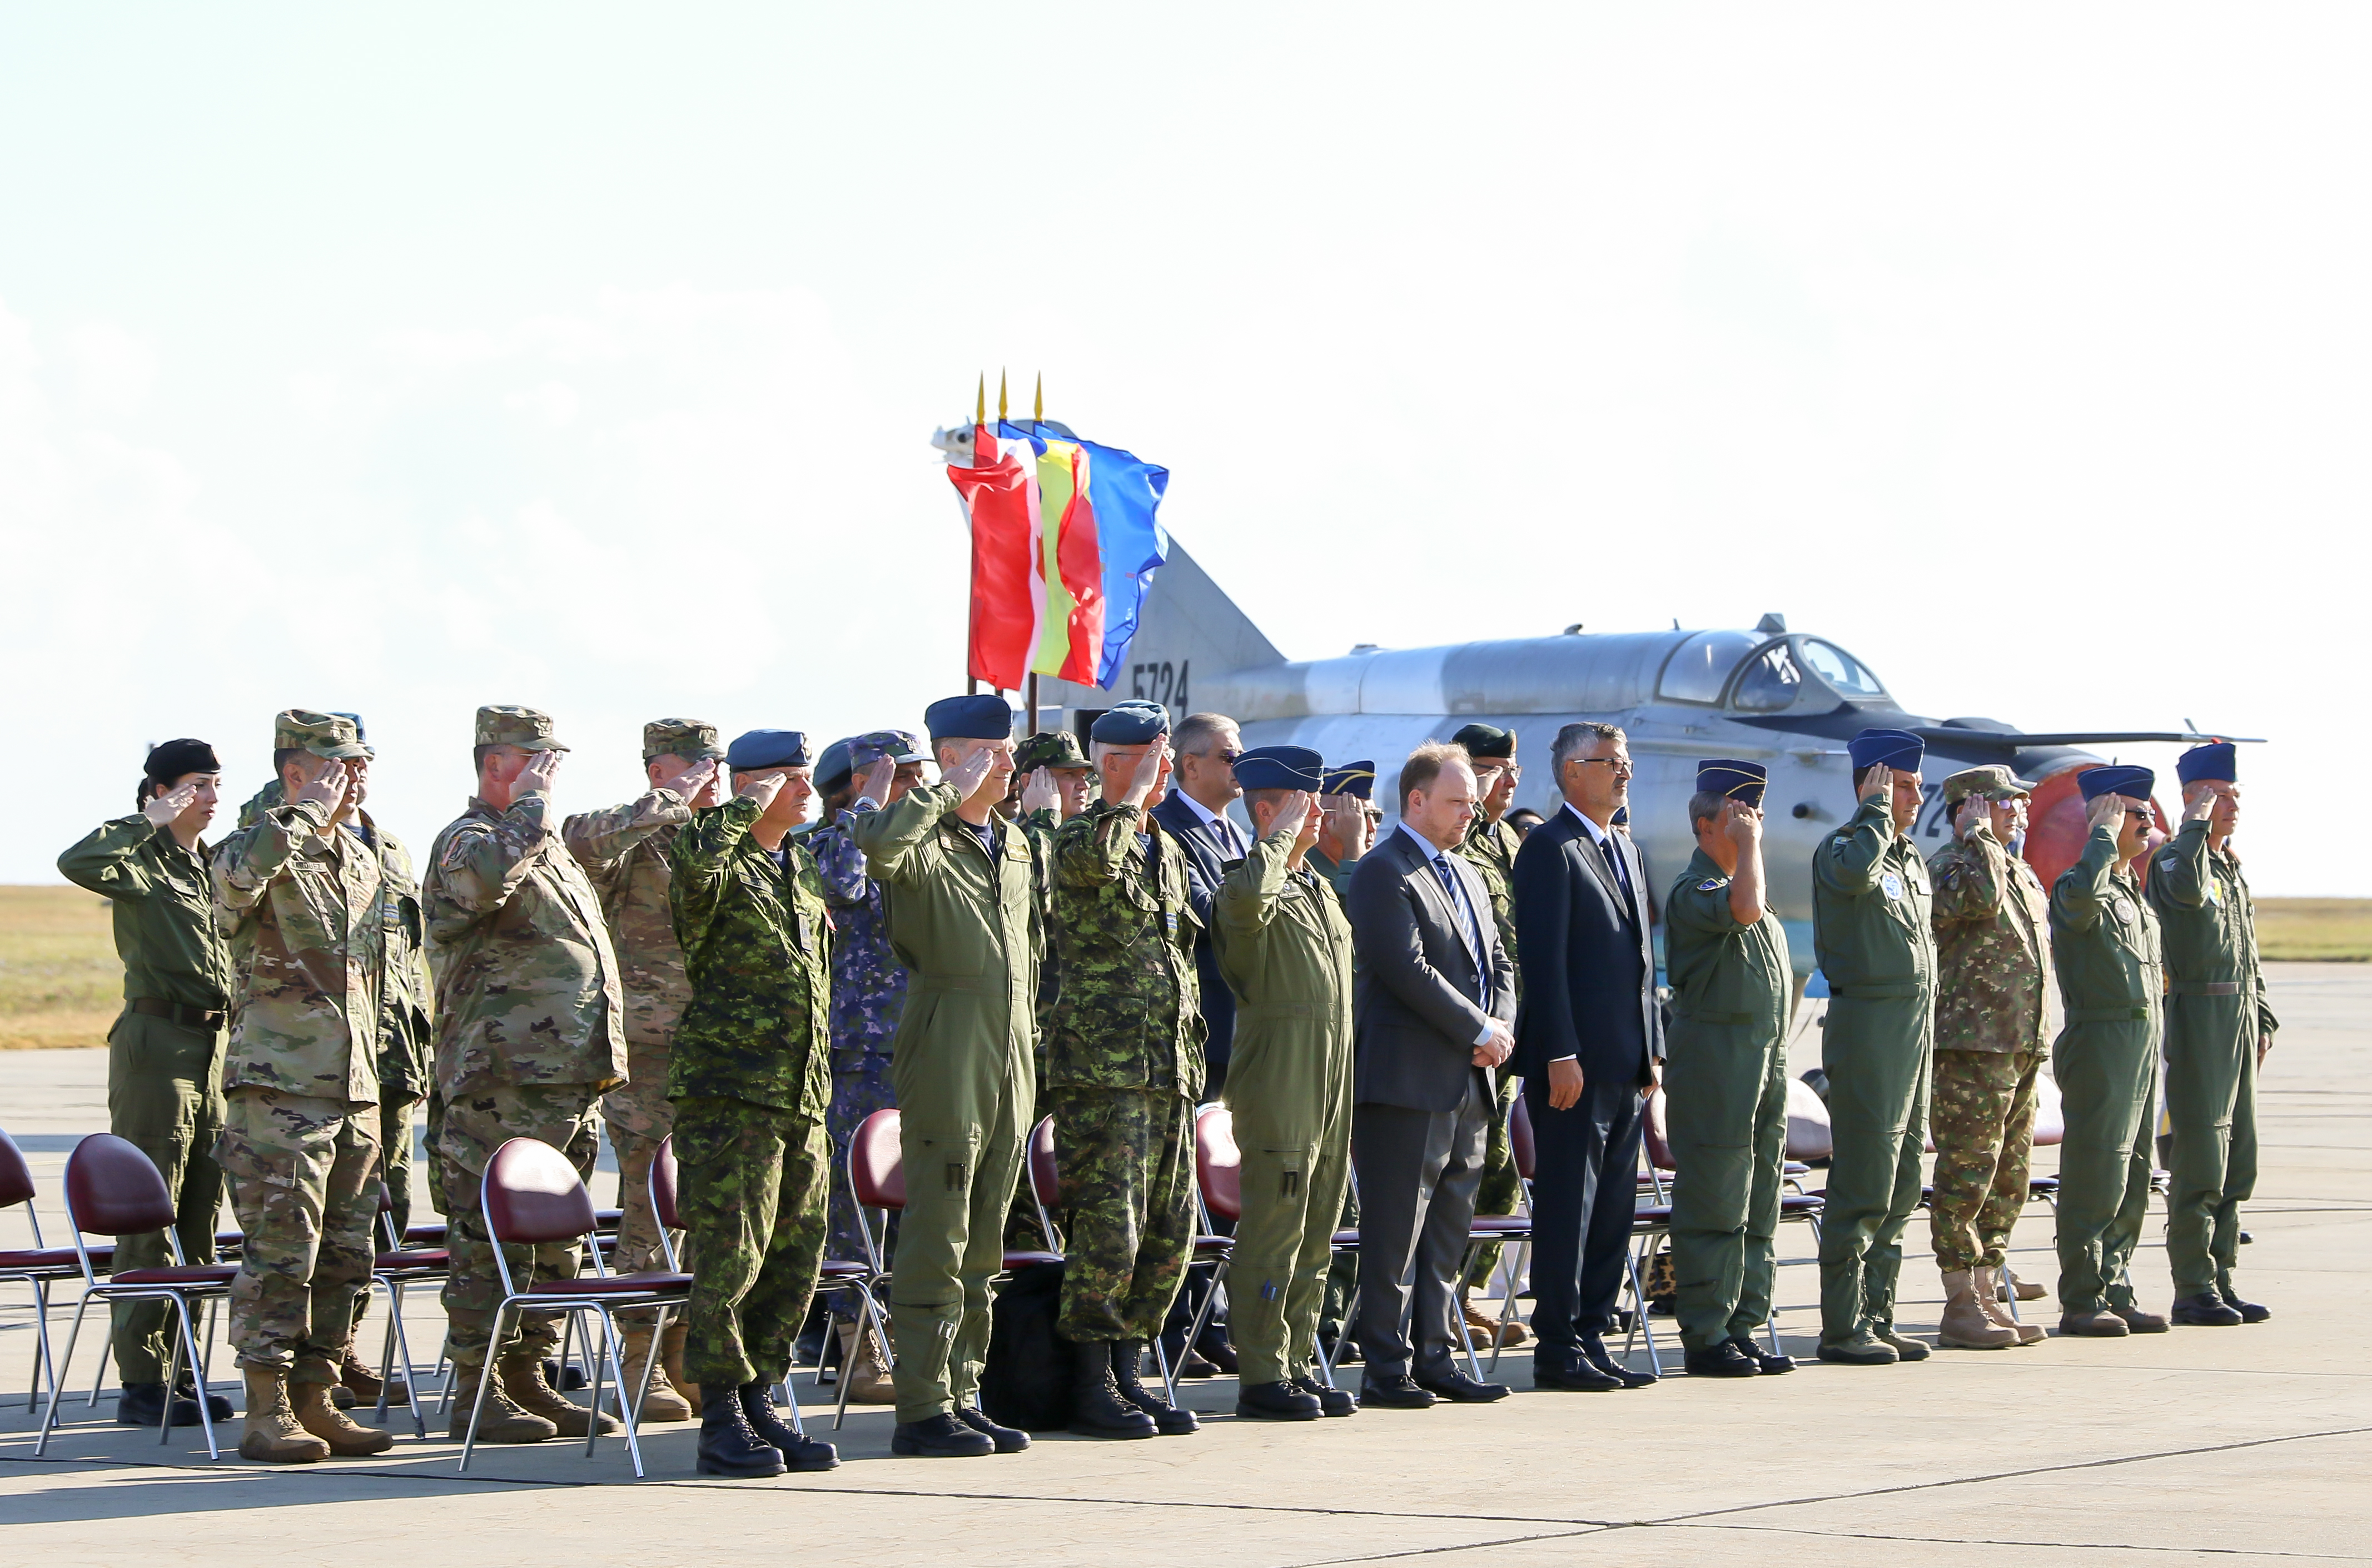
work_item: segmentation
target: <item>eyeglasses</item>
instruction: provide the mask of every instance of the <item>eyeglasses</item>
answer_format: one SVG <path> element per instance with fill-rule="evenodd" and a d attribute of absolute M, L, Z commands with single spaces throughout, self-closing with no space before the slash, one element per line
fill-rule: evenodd
<path fill-rule="evenodd" d="M 1620 773 L 1627 774 L 1633 772 L 1633 763 L 1627 756 L 1609 758 L 1581 758 L 1573 760 L 1577 763 L 1584 765 L 1605 765 Z"/>
<path fill-rule="evenodd" d="M 1217 748 L 1211 754 L 1224 761 L 1231 767 L 1238 761 L 1244 753 L 1240 749 Z"/>

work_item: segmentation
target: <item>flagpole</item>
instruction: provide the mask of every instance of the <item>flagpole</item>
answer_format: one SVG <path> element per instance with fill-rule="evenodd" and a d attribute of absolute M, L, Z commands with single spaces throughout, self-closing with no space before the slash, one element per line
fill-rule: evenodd
<path fill-rule="evenodd" d="M 978 679 L 971 674 L 970 658 L 972 634 L 976 632 L 977 602 L 973 596 L 973 585 L 978 582 L 977 528 L 967 528 L 970 559 L 967 584 L 967 644 L 965 658 L 967 673 L 967 696 L 978 694 Z M 984 370 L 982 370 L 976 389 L 975 441 L 985 416 Z M 975 447 L 975 463 L 979 460 Z"/>

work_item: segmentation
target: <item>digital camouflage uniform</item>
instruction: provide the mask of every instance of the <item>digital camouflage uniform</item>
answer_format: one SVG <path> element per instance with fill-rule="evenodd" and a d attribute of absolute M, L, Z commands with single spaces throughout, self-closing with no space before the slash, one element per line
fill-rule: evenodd
<path fill-rule="evenodd" d="M 1056 831 L 1052 882 L 1053 943 L 1063 972 L 1047 1045 L 1047 1091 L 1054 1120 L 1067 1261 L 1057 1329 L 1075 1342 L 1155 1338 L 1182 1283 L 1194 1237 L 1193 1109 L 1203 1086 L 1204 1070 L 1194 947 L 1201 929 L 1191 907 L 1186 854 L 1154 820 L 1124 804 L 1100 801 Z"/>
<path fill-rule="evenodd" d="M 116 948 L 124 967 L 125 1007 L 109 1032 L 108 1094 L 110 1132 L 138 1146 L 156 1165 L 176 1202 L 175 1233 L 187 1263 L 211 1263 L 223 1182 L 214 1152 L 224 1121 L 220 1042 L 235 979 L 229 952 L 215 923 L 206 844 L 185 851 L 170 830 L 137 813 L 104 824 L 58 857 L 58 869 L 68 880 L 110 900 Z M 113 1306 L 112 1349 L 124 1384 L 159 1384 L 165 1377 L 167 1304 L 142 1301 Z M 113 1263 L 118 1270 L 169 1265 L 172 1260 L 164 1231 L 119 1237 Z"/>
<path fill-rule="evenodd" d="M 2147 1215 L 2161 1016 L 2162 971 L 2158 924 L 2132 870 L 2117 869 L 2116 834 L 2106 826 L 2093 830 L 2079 859 L 2054 883 L 2049 905 L 2052 956 L 2065 1009 L 2065 1023 L 2053 1052 L 2065 1126 L 2060 1155 L 2060 1193 L 2055 1215 L 2062 1307 L 2069 1316 L 2134 1305 L 2131 1287 L 2122 1277 Z"/>
<path fill-rule="evenodd" d="M 2251 1195 L 2257 1172 L 2255 1107 L 2258 1044 L 2278 1028 L 2265 993 L 2254 930 L 2252 900 L 2237 855 L 2211 848 L 2207 821 L 2186 821 L 2173 840 L 2158 851 L 2146 891 L 2163 935 L 2166 967 L 2166 1102 L 2172 1131 L 2167 1246 L 2177 1298 L 2215 1291 L 2230 1297 L 2238 1237 L 2240 1204 Z"/>
<path fill-rule="evenodd" d="M 756 801 L 738 798 L 695 812 L 670 848 L 670 900 L 692 991 L 674 1040 L 667 1088 L 675 1107 L 675 1149 L 680 1167 L 678 1208 L 695 1271 L 683 1361 L 686 1377 L 707 1389 L 783 1380 L 812 1298 L 823 1251 L 830 1145 L 823 1121 L 831 1095 L 828 1052 L 831 924 L 814 862 L 803 847 L 785 840 L 780 861 L 751 832 L 763 812 Z"/>
<path fill-rule="evenodd" d="M 830 1028 L 831 1100 L 826 1121 L 834 1173 L 843 1168 L 854 1132 L 870 1115 L 897 1105 L 892 1074 L 892 1045 L 907 994 L 907 974 L 892 949 L 885 892 L 866 873 L 864 854 L 852 834 L 854 814 L 845 810 L 807 840 L 836 929 L 831 952 Z M 853 1201 L 843 1179 L 829 1182 L 827 1256 L 855 1260 L 866 1256 Z M 843 1321 L 854 1321 L 858 1312 L 853 1292 L 840 1292 L 832 1310 Z"/>
<path fill-rule="evenodd" d="M 1045 932 L 1030 840 L 1008 826 L 993 834 L 994 849 L 957 814 L 961 798 L 952 785 L 917 784 L 892 806 L 855 815 L 848 827 L 872 877 L 886 889 L 892 950 L 911 978 L 891 1054 L 907 1198 L 901 1223 L 890 1311 L 897 1342 L 896 1419 L 902 1425 L 975 1406 L 990 1334 L 991 1282 L 1004 1263 L 1003 1231 L 1037 1101 L 1032 1066 L 1038 971 Z"/>
<path fill-rule="evenodd" d="M 1479 811 L 1471 822 L 1466 839 L 1455 851 L 1478 870 L 1488 894 L 1495 926 L 1512 964 L 1517 958 L 1517 936 L 1513 906 L 1513 865 L 1521 838 L 1503 821 L 1488 821 Z M 1521 1195 L 1521 1179 L 1514 1166 L 1508 1123 L 1523 1081 L 1504 1064 L 1494 1070 L 1497 1097 L 1494 1117 L 1489 1130 L 1482 1172 L 1473 1211 L 1478 1216 L 1512 1214 Z M 1494 1241 L 1478 1246 L 1464 1280 L 1469 1289 L 1484 1283 L 1497 1266 L 1502 1244 Z"/>
<path fill-rule="evenodd" d="M 1932 1063 L 1936 960 L 1928 869 L 1909 840 L 1896 832 L 1885 794 L 1862 802 L 1852 819 L 1817 845 L 1813 858 L 1815 949 L 1831 996 L 1822 1037 L 1833 1147 L 1820 1238 L 1823 1343 L 1843 1344 L 1865 1326 L 1882 1337 L 1893 1330 L 1901 1234 L 1918 1205 Z"/>
<path fill-rule="evenodd" d="M 500 812 L 481 798 L 439 833 L 431 852 L 423 893 L 437 1002 L 435 1015 L 436 1074 L 444 1102 L 436 1145 L 448 1188 L 451 1272 L 442 1296 L 448 1314 L 448 1349 L 465 1385 L 475 1381 L 488 1358 L 502 1283 L 477 1194 L 488 1159 L 510 1137 L 535 1137 L 563 1152 L 583 1179 L 590 1177 L 599 1152 L 593 1116 L 600 1095 L 624 1078 L 623 1002 L 618 964 L 594 889 L 551 824 L 550 797 L 529 791 Z M 477 742 L 553 749 L 549 719 L 528 709 L 482 708 Z M 512 1249 L 512 1279 L 523 1290 L 531 1280 L 576 1277 L 580 1249 L 574 1242 Z M 539 1360 L 556 1352 L 560 1327 L 555 1314 L 529 1312 L 511 1330 L 502 1352 Z"/>
<path fill-rule="evenodd" d="M 312 801 L 273 806 L 223 843 L 212 863 L 215 900 L 238 977 L 224 1071 L 225 1124 L 215 1149 L 244 1237 L 241 1263 L 230 1291 L 228 1336 L 243 1365 L 286 1374 L 294 1383 L 334 1384 L 351 1336 L 356 1292 L 366 1287 L 374 1257 L 379 1173 L 378 1051 L 385 937 L 381 916 L 384 872 L 378 856 L 347 827 L 330 828 L 328 809 Z M 346 758 L 363 755 L 350 720 L 293 710 L 280 719 L 274 743 Z"/>

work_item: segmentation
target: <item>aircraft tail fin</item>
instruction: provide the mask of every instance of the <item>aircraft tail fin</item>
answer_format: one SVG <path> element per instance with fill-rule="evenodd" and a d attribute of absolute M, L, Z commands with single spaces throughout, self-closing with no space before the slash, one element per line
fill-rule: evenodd
<path fill-rule="evenodd" d="M 1283 662 L 1283 655 L 1192 557 L 1173 534 L 1169 537 L 1168 556 L 1147 589 L 1135 637 L 1109 690 L 1051 679 L 1041 679 L 1040 702 L 1044 708 L 1100 711 L 1121 699 L 1142 698 L 1165 703 L 1176 715 L 1192 711 L 1196 681 L 1243 668 Z"/>

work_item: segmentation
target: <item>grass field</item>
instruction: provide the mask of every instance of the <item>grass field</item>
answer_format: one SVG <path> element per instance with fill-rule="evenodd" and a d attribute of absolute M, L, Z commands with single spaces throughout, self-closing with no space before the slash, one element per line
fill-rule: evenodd
<path fill-rule="evenodd" d="M 0 886 L 0 1050 L 99 1045 L 121 1007 L 122 970 L 114 953 L 108 903 L 76 888 Z M 2372 900 L 2267 899 L 2258 901 L 2258 926 L 2264 957 L 2275 960 L 2372 962 Z"/>

